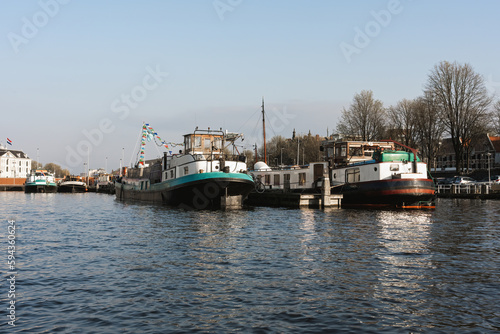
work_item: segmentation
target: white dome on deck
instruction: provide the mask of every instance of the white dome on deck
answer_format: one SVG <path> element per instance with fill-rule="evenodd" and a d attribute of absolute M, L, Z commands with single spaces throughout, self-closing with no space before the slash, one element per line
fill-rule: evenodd
<path fill-rule="evenodd" d="M 265 162 L 261 161 L 254 163 L 254 170 L 257 171 L 270 171 L 271 169 Z"/>

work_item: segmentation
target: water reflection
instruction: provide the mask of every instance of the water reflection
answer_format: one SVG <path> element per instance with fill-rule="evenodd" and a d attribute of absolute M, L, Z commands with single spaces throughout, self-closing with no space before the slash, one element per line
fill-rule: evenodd
<path fill-rule="evenodd" d="M 386 308 L 397 314 L 414 315 L 406 320 L 393 319 L 391 324 L 403 327 L 419 325 L 414 316 L 421 315 L 426 309 L 425 305 L 429 302 L 426 291 L 429 284 L 429 279 L 426 274 L 427 270 L 433 266 L 429 249 L 432 214 L 421 212 L 393 211 L 383 211 L 377 213 L 376 218 L 380 227 L 378 238 L 380 246 L 377 255 L 381 267 L 377 275 L 378 282 L 375 288 L 374 296 Z"/>

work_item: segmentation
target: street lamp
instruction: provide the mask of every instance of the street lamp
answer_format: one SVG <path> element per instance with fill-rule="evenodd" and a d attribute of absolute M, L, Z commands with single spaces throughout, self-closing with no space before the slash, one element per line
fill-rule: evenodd
<path fill-rule="evenodd" d="M 491 185 L 491 181 L 490 168 L 490 162 L 491 152 L 489 152 L 487 153 L 488 159 L 488 184 Z"/>
<path fill-rule="evenodd" d="M 84 170 L 84 174 L 86 177 L 86 184 L 88 187 L 88 170 L 86 168 L 87 163 L 84 162 L 83 165 Z"/>

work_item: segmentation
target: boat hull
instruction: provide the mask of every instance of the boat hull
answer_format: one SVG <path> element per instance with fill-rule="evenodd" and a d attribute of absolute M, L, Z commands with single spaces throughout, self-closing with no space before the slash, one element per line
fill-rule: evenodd
<path fill-rule="evenodd" d="M 25 193 L 53 193 L 57 192 L 57 185 L 53 184 L 35 184 L 37 183 L 30 184 L 26 183 L 28 184 L 25 184 Z"/>
<path fill-rule="evenodd" d="M 87 192 L 88 189 L 87 188 L 85 184 L 73 183 L 61 183 L 58 188 L 58 192 L 65 193 L 82 193 Z"/>
<path fill-rule="evenodd" d="M 392 179 L 388 180 L 382 180 L 363 182 L 350 183 L 340 186 L 332 188 L 332 193 L 343 194 L 342 207 L 383 207 L 406 208 L 414 208 L 418 209 L 427 208 L 434 208 L 435 190 L 434 182 L 430 179 Z"/>
<path fill-rule="evenodd" d="M 215 172 L 211 173 L 203 173 L 184 176 L 179 178 L 165 181 L 150 185 L 148 189 L 138 189 L 137 182 L 147 182 L 147 180 L 131 182 L 127 180 L 123 180 L 115 183 L 115 191 L 117 199 L 124 200 L 139 200 L 166 204 L 172 206 L 176 206 L 187 209 L 236 209 L 241 208 L 244 200 L 254 188 L 254 184 L 253 180 L 249 175 L 241 173 L 234 173 Z"/>

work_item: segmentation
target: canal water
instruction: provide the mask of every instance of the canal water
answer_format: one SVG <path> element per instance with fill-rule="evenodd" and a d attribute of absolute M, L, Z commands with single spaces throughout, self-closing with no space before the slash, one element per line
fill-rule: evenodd
<path fill-rule="evenodd" d="M 322 210 L 271 208 L 260 207 L 231 212 L 209 211 L 187 211 L 155 205 L 118 202 L 113 196 L 98 194 L 32 194 L 1 192 L 0 197 L 0 244 L 3 279 L 0 295 L 0 333 L 256 333 L 448 333 L 452 332 L 485 333 L 500 332 L 500 201 L 438 199 L 435 211 Z M 9 240 L 15 240 L 15 267 L 7 267 Z M 15 309 L 8 311 L 13 300 Z M 14 287 L 15 297 L 8 293 Z M 15 231 L 7 228 L 15 224 Z"/>

